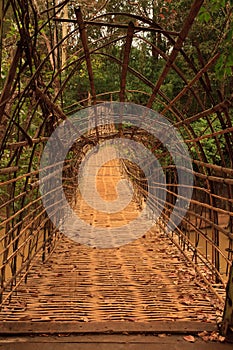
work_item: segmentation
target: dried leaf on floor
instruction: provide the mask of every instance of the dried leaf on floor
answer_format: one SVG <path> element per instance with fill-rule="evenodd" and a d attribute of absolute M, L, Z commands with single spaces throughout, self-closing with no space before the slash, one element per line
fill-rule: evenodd
<path fill-rule="evenodd" d="M 186 341 L 194 343 L 196 339 L 195 338 L 195 337 L 191 335 L 186 335 L 188 336 L 184 336 L 183 339 Z"/>
<path fill-rule="evenodd" d="M 159 338 L 163 338 L 167 336 L 167 334 L 163 333 L 159 334 L 158 335 Z"/>

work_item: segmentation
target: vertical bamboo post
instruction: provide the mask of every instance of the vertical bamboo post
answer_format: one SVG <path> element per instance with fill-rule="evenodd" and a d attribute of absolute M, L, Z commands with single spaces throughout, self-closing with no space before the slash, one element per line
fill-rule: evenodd
<path fill-rule="evenodd" d="M 63 68 L 66 62 L 67 58 L 67 42 L 65 39 L 62 44 L 61 51 L 61 67 Z M 68 34 L 68 24 L 65 22 L 61 22 L 62 28 L 62 39 L 64 39 Z M 66 4 L 63 9 L 63 17 L 66 19 L 68 19 L 68 4 Z"/>

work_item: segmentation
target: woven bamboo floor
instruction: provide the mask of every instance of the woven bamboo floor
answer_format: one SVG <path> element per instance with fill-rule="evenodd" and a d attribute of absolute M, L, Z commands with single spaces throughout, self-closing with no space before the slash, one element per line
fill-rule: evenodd
<path fill-rule="evenodd" d="M 218 302 L 212 293 L 196 274 L 179 250 L 156 225 L 141 237 L 120 247 L 105 249 L 89 247 L 73 241 L 64 236 L 60 239 L 55 250 L 46 263 L 39 263 L 31 268 L 27 284 L 21 284 L 16 295 L 12 297 L 11 302 L 3 307 L 0 318 L 8 321 L 27 320 L 37 321 L 44 320 L 95 322 L 102 321 L 125 321 L 146 322 L 160 320 L 174 321 L 179 320 L 211 322 L 215 322 L 220 312 Z M 120 213 L 102 214 L 92 208 L 80 198 L 78 198 L 76 211 L 83 219 L 95 226 L 111 227 L 126 223 L 136 217 L 139 213 L 138 205 L 133 201 Z M 108 201 L 116 199 L 116 182 L 122 178 L 118 161 L 110 161 L 103 166 L 98 174 L 97 183 L 97 188 L 101 196 Z"/>

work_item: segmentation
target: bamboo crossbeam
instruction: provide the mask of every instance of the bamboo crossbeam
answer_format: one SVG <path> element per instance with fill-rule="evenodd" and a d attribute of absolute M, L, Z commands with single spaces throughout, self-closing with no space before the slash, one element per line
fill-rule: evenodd
<path fill-rule="evenodd" d="M 190 123 L 202 118 L 213 114 L 217 112 L 222 112 L 232 106 L 233 104 L 232 99 L 233 101 L 233 95 L 231 95 L 231 98 L 219 103 L 212 107 L 185 119 L 185 120 L 178 122 L 173 125 L 176 127 L 178 127 L 184 124 L 190 124 Z"/>
<path fill-rule="evenodd" d="M 210 134 L 203 135 L 195 138 L 193 139 L 185 140 L 185 143 L 195 143 L 201 141 L 205 139 L 209 139 L 213 137 L 219 136 L 227 134 L 232 133 L 233 129 L 233 127 L 228 127 L 230 128 L 225 128 L 227 129 L 217 131 Z"/>
<path fill-rule="evenodd" d="M 114 28 L 121 29 L 119 28 L 126 29 L 128 28 L 128 24 L 120 23 L 115 23 L 100 21 L 95 21 L 97 20 L 89 21 L 85 20 L 83 21 L 85 25 L 97 26 Z M 142 26 L 136 25 L 135 28 L 136 31 L 148 31 L 155 32 L 168 35 L 175 36 L 179 36 L 179 32 L 169 31 L 163 29 L 157 28 L 150 26 Z M 74 23 L 75 25 L 76 21 L 75 20 L 62 18 L 54 18 L 52 19 L 56 22 L 70 23 Z"/>
<path fill-rule="evenodd" d="M 228 168 L 214 164 L 208 163 L 198 160 L 193 160 L 193 163 L 198 164 L 196 165 L 202 166 L 206 168 L 208 168 L 218 172 L 219 173 L 225 173 L 230 175 L 233 176 L 233 170 L 232 168 Z"/>
<path fill-rule="evenodd" d="M 7 149 L 18 149 L 16 148 L 28 146 L 28 141 L 24 140 L 26 141 L 12 142 L 14 143 L 8 143 L 6 146 Z M 47 137 L 38 137 L 40 138 L 31 139 L 31 143 L 34 144 L 42 143 L 47 142 L 49 138 Z"/>
<path fill-rule="evenodd" d="M 0 169 L 0 175 L 3 175 L 15 172 L 19 170 L 19 167 L 17 166 L 11 166 L 13 167 L 1 168 Z"/>
<path fill-rule="evenodd" d="M 41 170 L 37 170 L 26 173 L 17 177 L 0 183 L 0 187 L 2 187 L 16 182 L 20 180 L 31 176 L 38 175 L 40 171 Z M 55 163 L 46 167 L 43 168 L 43 171 L 46 170 L 52 169 L 53 168 L 64 163 L 64 164 L 73 162 L 72 161 L 72 159 L 68 159 L 66 160 L 61 162 Z M 63 169 L 68 169 L 69 167 L 69 165 L 66 166 L 64 165 Z M 55 172 L 54 173 L 55 175 Z"/>

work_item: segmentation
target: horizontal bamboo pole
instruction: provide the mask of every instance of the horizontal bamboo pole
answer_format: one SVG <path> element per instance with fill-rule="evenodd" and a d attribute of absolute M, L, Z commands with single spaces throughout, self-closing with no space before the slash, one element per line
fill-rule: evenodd
<path fill-rule="evenodd" d="M 63 164 L 70 163 L 74 160 L 70 159 L 67 159 L 67 160 L 59 162 L 43 168 L 43 170 L 42 169 L 29 172 L 12 179 L 5 181 L 0 183 L 0 187 L 2 187 L 9 184 L 14 183 L 20 180 L 24 179 L 33 175 L 37 175 L 42 171 L 46 170 L 51 169 L 57 166 Z M 70 165 L 64 165 L 63 170 L 69 169 Z"/>
<path fill-rule="evenodd" d="M 17 166 L 11 166 L 13 167 L 0 168 L 0 175 L 3 175 L 15 172 L 19 170 L 19 167 Z"/>
<path fill-rule="evenodd" d="M 27 140 L 23 141 L 15 142 L 11 143 L 7 143 L 6 148 L 6 149 L 10 149 L 12 150 L 16 149 L 20 147 L 24 147 L 29 145 Z M 43 143 L 48 141 L 49 137 L 41 137 L 37 138 L 31 139 L 31 143 L 34 144 Z"/>
<path fill-rule="evenodd" d="M 119 23 L 115 23 L 99 21 L 93 20 L 95 21 L 91 21 L 83 20 L 84 24 L 94 26 L 102 26 L 120 29 L 128 29 L 128 24 Z M 136 31 L 146 31 L 157 32 L 163 34 L 171 35 L 174 36 L 178 36 L 180 32 L 168 31 L 160 28 L 156 28 L 151 26 L 139 26 L 137 25 L 134 27 Z M 76 24 L 77 22 L 76 20 L 61 18 L 56 18 L 56 17 L 52 19 L 56 22 L 72 23 Z"/>

